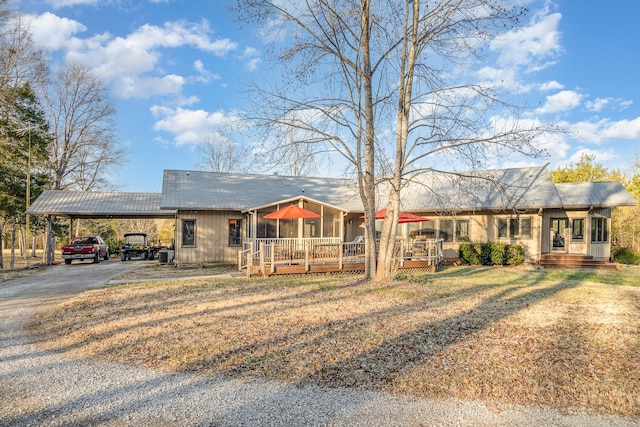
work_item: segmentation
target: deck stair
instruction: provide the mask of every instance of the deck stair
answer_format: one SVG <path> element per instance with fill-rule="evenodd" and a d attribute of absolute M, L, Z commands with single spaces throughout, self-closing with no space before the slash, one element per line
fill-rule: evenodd
<path fill-rule="evenodd" d="M 543 254 L 540 263 L 542 267 L 549 268 L 586 268 L 608 270 L 613 270 L 617 269 L 617 265 L 606 261 L 607 260 L 594 259 L 593 256 L 578 254 Z"/>

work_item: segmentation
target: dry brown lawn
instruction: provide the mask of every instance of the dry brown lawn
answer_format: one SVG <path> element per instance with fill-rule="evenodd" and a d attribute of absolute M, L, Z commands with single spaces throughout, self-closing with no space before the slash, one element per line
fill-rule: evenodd
<path fill-rule="evenodd" d="M 127 363 L 157 369 L 248 377 L 259 377 L 302 384 L 309 383 L 332 387 L 354 387 L 431 398 L 481 399 L 496 404 L 539 404 L 640 417 L 640 271 L 634 268 L 616 272 L 593 272 L 573 270 L 528 271 L 518 268 L 460 268 L 389 283 L 370 283 L 352 277 L 320 276 L 263 279 L 201 279 L 190 281 L 129 284 L 90 291 L 38 315 L 31 328 L 39 347 L 75 357 Z"/>

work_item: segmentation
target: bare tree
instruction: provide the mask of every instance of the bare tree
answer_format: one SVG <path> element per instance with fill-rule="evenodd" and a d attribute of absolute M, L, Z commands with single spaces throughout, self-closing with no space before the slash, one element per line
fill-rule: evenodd
<path fill-rule="evenodd" d="M 50 154 L 53 189 L 74 189 L 86 191 L 108 187 L 109 169 L 121 162 L 125 152 L 116 146 L 113 122 L 115 111 L 107 88 L 91 69 L 83 65 L 71 64 L 59 71 L 44 95 L 47 112 L 50 119 L 53 142 Z"/>
<path fill-rule="evenodd" d="M 216 138 L 210 137 L 204 143 L 199 146 L 199 150 L 200 158 L 197 164 L 206 170 L 217 172 L 247 172 L 251 167 L 252 163 L 250 150 L 240 145 L 230 141 L 221 141 Z"/>
<path fill-rule="evenodd" d="M 273 36 L 277 62 L 287 76 L 282 85 L 258 85 L 254 98 L 260 108 L 252 116 L 275 142 L 274 149 L 281 150 L 288 144 L 281 136 L 287 128 L 297 128 L 299 137 L 294 143 L 313 145 L 316 151 L 333 150 L 349 162 L 358 182 L 365 211 L 365 235 L 367 243 L 367 277 L 385 280 L 391 272 L 401 190 L 413 174 L 446 169 L 450 173 L 456 173 L 453 163 L 473 169 L 485 165 L 488 159 L 517 152 L 532 156 L 539 153 L 532 142 L 546 128 L 519 123 L 517 107 L 501 100 L 499 87 L 478 84 L 456 70 L 468 68 L 487 41 L 500 32 L 517 25 L 525 10 L 507 7 L 508 2 L 492 0 L 314 0 L 299 2 L 238 0 L 241 19 L 263 22 Z M 380 251 L 376 260 L 375 234 L 376 180 L 387 187 L 387 212 L 380 239 Z M 514 116 L 501 122 L 495 119 L 499 111 L 510 107 Z M 281 40 L 288 43 L 280 48 Z"/>
<path fill-rule="evenodd" d="M 41 149 L 46 143 L 46 128 L 37 99 L 33 96 L 32 87 L 45 83 L 47 76 L 46 53 L 35 46 L 28 30 L 20 16 L 13 14 L 8 1 L 0 1 L 0 216 L 12 224 L 11 268 L 13 266 L 15 245 L 16 227 L 22 225 L 26 208 L 31 198 L 31 179 L 36 177 L 32 169 L 41 158 Z M 2 251 L 0 251 L 0 268 L 3 267 Z M 34 179 L 33 182 L 40 185 L 41 179 Z M 24 235 L 20 229 L 19 235 Z"/>

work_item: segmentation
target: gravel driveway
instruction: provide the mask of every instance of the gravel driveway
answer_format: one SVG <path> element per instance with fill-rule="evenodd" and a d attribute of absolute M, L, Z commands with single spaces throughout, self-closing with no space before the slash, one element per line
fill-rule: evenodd
<path fill-rule="evenodd" d="M 98 264 L 84 263 L 49 267 L 24 278 L 0 284 L 0 426 L 53 425 L 158 426 L 305 425 L 354 426 L 417 425 L 491 425 L 518 426 L 541 425 L 572 426 L 639 426 L 640 421 L 614 417 L 602 417 L 538 407 L 505 407 L 482 402 L 434 401 L 391 396 L 381 393 L 348 389 L 323 389 L 315 387 L 302 387 L 266 381 L 252 381 L 184 374 L 169 374 L 117 364 L 105 364 L 67 359 L 56 354 L 39 351 L 30 344 L 30 338 L 24 331 L 25 324 L 38 308 L 57 303 L 83 290 L 103 285 L 112 277 L 139 266 L 140 262 L 109 261 Z"/>

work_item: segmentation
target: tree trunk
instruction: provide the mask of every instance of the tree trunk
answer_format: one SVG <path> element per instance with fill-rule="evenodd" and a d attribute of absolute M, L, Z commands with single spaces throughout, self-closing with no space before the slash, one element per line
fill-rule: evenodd
<path fill-rule="evenodd" d="M 376 206 L 375 197 L 375 118 L 374 114 L 372 74 L 370 52 L 371 25 L 370 20 L 370 0 L 361 0 L 361 47 L 363 55 L 363 71 L 362 75 L 364 92 L 365 133 L 364 137 L 365 167 L 364 174 L 360 171 L 363 201 L 365 217 L 365 276 L 369 279 L 375 278 L 377 269 L 376 258 L 376 251 L 377 247 L 375 225 L 375 210 Z"/>
<path fill-rule="evenodd" d="M 15 214 L 12 219 L 11 241 L 10 264 L 10 269 L 14 270 L 15 266 L 15 256 L 16 234 L 16 221 Z"/>
<path fill-rule="evenodd" d="M 53 230 L 53 218 L 50 214 L 46 218 L 47 229 L 46 234 L 47 238 L 46 251 L 46 258 L 45 265 L 52 265 L 54 261 L 55 247 L 55 234 Z"/>
<path fill-rule="evenodd" d="M 394 168 L 390 184 L 389 198 L 387 204 L 387 209 L 380 240 L 380 247 L 378 257 L 378 271 L 376 275 L 376 280 L 383 281 L 391 279 L 395 268 L 395 262 L 394 258 L 396 242 L 396 233 L 400 207 L 400 195 L 404 173 L 404 166 L 409 128 L 409 119 L 412 102 L 412 86 L 417 57 L 416 45 L 418 41 L 418 34 L 420 10 L 420 0 L 407 0 L 404 27 L 403 54 L 401 60 L 401 69 L 399 75 L 399 82 L 397 117 L 396 144 Z"/>

